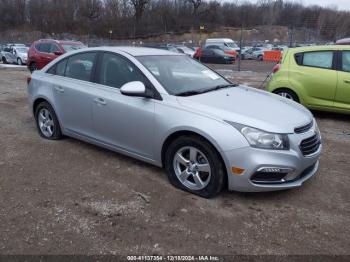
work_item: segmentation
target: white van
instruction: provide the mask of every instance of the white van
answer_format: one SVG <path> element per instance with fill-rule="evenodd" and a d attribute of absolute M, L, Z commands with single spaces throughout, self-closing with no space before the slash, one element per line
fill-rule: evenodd
<path fill-rule="evenodd" d="M 231 39 L 227 38 L 210 38 L 212 39 L 207 39 L 205 43 L 205 47 L 210 46 L 218 46 L 223 47 L 226 49 L 234 50 L 235 51 L 239 52 L 240 48 L 239 47 L 236 43 L 236 42 Z"/>

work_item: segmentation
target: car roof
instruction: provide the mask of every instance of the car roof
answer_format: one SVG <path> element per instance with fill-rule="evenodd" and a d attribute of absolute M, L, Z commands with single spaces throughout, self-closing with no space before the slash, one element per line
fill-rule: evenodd
<path fill-rule="evenodd" d="M 323 46 L 310 46 L 304 47 L 290 48 L 288 49 L 294 53 L 300 52 L 321 51 L 325 51 L 330 50 L 328 51 L 337 50 L 350 50 L 350 45 L 327 45 Z"/>
<path fill-rule="evenodd" d="M 132 56 L 151 56 L 158 55 L 156 56 L 169 55 L 174 55 L 172 56 L 180 55 L 184 56 L 185 55 L 181 53 L 177 53 L 166 50 L 155 48 L 144 47 L 124 46 L 117 46 L 115 47 L 102 47 L 83 49 L 86 50 L 95 50 L 102 51 L 119 52 L 121 51 L 126 53 Z"/>

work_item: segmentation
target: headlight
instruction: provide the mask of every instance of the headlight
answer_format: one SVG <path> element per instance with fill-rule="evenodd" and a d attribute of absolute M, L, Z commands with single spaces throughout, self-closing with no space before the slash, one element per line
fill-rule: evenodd
<path fill-rule="evenodd" d="M 263 149 L 280 150 L 289 150 L 289 140 L 287 135 L 285 134 L 279 134 L 266 132 L 261 130 L 250 127 L 239 125 L 229 122 L 232 125 L 241 132 L 248 142 L 252 147 Z"/>

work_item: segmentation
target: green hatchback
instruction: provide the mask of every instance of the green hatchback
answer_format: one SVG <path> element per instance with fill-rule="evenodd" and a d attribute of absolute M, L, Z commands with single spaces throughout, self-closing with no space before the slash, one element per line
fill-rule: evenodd
<path fill-rule="evenodd" d="M 320 46 L 297 48 L 293 48 L 286 50 L 280 63 L 275 66 L 273 70 L 273 74 L 267 86 L 267 90 L 298 102 L 311 109 L 343 113 L 350 114 L 350 46 L 332 45 L 334 46 Z"/>

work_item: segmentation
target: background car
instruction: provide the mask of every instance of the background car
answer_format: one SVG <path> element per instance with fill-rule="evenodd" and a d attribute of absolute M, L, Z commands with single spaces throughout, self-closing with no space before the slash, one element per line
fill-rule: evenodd
<path fill-rule="evenodd" d="M 281 63 L 275 66 L 273 70 L 274 73 L 267 87 L 267 90 L 274 93 L 298 102 L 311 109 L 345 113 L 350 113 L 350 46 L 332 45 L 334 46 L 322 46 L 295 48 L 287 49 L 284 53 Z"/>
<path fill-rule="evenodd" d="M 28 58 L 27 65 L 28 69 L 32 72 L 38 69 L 41 69 L 50 62 L 59 56 L 67 52 L 83 48 L 85 47 L 82 42 L 72 41 L 65 41 L 48 39 L 39 40 L 34 42 L 29 49 L 28 54 Z"/>
<path fill-rule="evenodd" d="M 174 47 L 181 53 L 183 53 L 189 55 L 191 57 L 193 57 L 195 53 L 195 50 L 192 49 L 184 45 L 171 45 Z"/>
<path fill-rule="evenodd" d="M 171 45 L 157 44 L 148 44 L 143 46 L 146 46 L 144 47 L 153 48 L 160 49 L 170 51 L 176 53 L 184 53 L 182 52 L 181 52 L 175 47 Z"/>
<path fill-rule="evenodd" d="M 6 45 L 7 46 L 2 46 L 0 52 L 1 58 L 1 62 L 2 60 L 3 64 L 16 64 L 17 62 L 17 57 L 12 53 L 12 49 L 10 47 Z"/>
<path fill-rule="evenodd" d="M 16 57 L 17 64 L 19 65 L 23 65 L 27 64 L 28 52 L 29 48 L 27 47 L 19 47 L 15 46 L 17 47 L 13 47 L 13 53 Z"/>
<path fill-rule="evenodd" d="M 194 58 L 199 60 L 204 63 L 225 64 L 231 64 L 235 62 L 235 57 L 231 55 L 227 54 L 223 51 L 219 49 L 214 49 L 206 48 L 202 50 L 199 53 L 197 52 L 195 57 Z"/>

